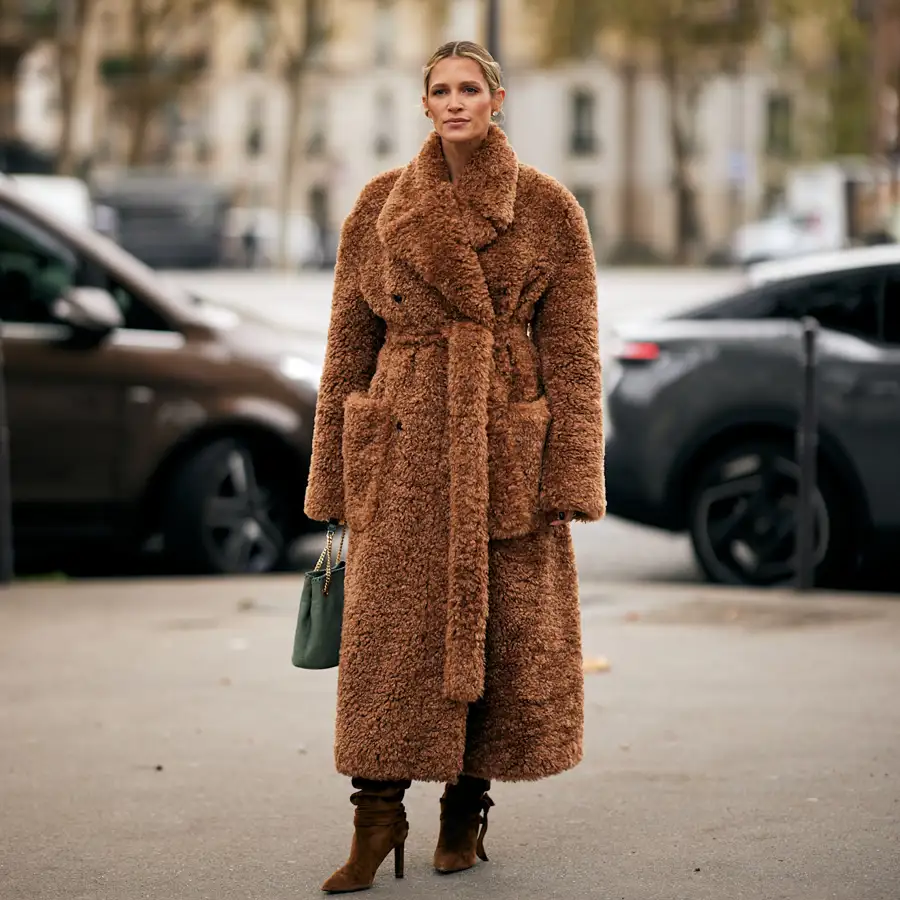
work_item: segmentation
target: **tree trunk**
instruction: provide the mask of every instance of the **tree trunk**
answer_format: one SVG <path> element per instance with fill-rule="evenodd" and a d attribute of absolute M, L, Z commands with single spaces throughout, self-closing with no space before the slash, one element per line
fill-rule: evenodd
<path fill-rule="evenodd" d="M 134 99 L 132 126 L 127 157 L 127 166 L 131 168 L 139 167 L 145 163 L 147 158 L 147 140 L 155 107 L 146 97 L 139 94 Z"/>
<path fill-rule="evenodd" d="M 57 173 L 63 175 L 71 175 L 75 173 L 77 162 L 74 140 L 75 123 L 80 106 L 80 88 L 84 65 L 91 4 L 90 0 L 71 0 L 72 19 L 61 32 L 57 45 L 61 126 L 57 158 Z"/>
<path fill-rule="evenodd" d="M 672 157 L 672 186 L 675 197 L 676 235 L 675 262 L 682 265 L 696 260 L 698 247 L 701 236 L 696 194 L 692 181 L 690 167 L 693 152 L 691 141 L 699 91 L 694 86 L 686 86 L 675 55 L 664 50 L 662 58 L 662 74 L 668 97 L 667 109 L 669 134 Z"/>
<path fill-rule="evenodd" d="M 151 43 L 154 29 L 151 19 L 151 12 L 145 0 L 134 0 L 132 7 L 132 20 L 131 25 L 134 42 L 133 50 L 136 61 L 135 72 L 131 76 L 134 82 L 130 87 L 132 108 L 132 126 L 127 157 L 127 164 L 129 168 L 139 167 L 146 159 L 147 139 L 152 117 L 158 106 L 158 101 L 150 96 L 151 87 L 149 83 L 152 56 Z"/>
<path fill-rule="evenodd" d="M 621 196 L 620 219 L 620 235 L 619 242 L 622 247 L 633 248 L 641 241 L 638 233 L 637 148 L 637 100 L 638 66 L 631 60 L 624 62 L 621 72 L 623 88 L 623 125 L 622 129 L 623 151 L 623 187 Z"/>
<path fill-rule="evenodd" d="M 0 65 L 0 141 L 7 141 L 13 139 L 17 133 L 16 123 L 17 97 L 17 80 L 14 73 L 7 71 L 7 66 L 5 62 Z"/>
<path fill-rule="evenodd" d="M 24 53 L 24 48 L 18 45 L 12 37 L 4 40 L 0 37 L 0 141 L 9 141 L 17 136 L 17 106 L 18 66 Z"/>
<path fill-rule="evenodd" d="M 289 257 L 289 236 L 291 217 L 293 206 L 293 193 L 299 142 L 299 124 L 303 82 L 301 77 L 303 68 L 301 57 L 294 57 L 287 66 L 288 76 L 287 81 L 288 99 L 287 138 L 284 149 L 283 168 L 283 182 L 280 188 L 277 251 L 277 264 L 280 269 L 287 270 L 291 264 Z"/>

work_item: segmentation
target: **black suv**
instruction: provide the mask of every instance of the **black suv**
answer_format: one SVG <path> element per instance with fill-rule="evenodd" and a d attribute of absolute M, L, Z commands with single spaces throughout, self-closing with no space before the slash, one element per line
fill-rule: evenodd
<path fill-rule="evenodd" d="M 622 518 L 673 531 L 689 531 L 698 562 L 710 580 L 731 584 L 777 585 L 795 578 L 795 517 L 798 488 L 795 436 L 802 396 L 801 318 L 812 315 L 820 324 L 817 377 L 820 426 L 819 478 L 814 500 L 816 528 L 815 551 L 819 583 L 853 581 L 863 559 L 900 543 L 900 247 L 886 245 L 757 266 L 750 273 L 746 290 L 667 319 L 617 328 L 619 345 L 606 380 L 608 414 L 607 465 L 609 512 Z"/>

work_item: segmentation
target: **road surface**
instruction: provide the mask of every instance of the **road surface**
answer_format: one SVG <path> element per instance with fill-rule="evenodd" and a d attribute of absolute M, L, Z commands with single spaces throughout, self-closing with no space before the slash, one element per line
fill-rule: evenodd
<path fill-rule="evenodd" d="M 900 607 L 894 598 L 763 595 L 694 587 L 626 587 L 583 580 L 585 652 L 609 659 L 610 672 L 587 675 L 585 761 L 570 774 L 531 784 L 495 784 L 486 846 L 491 861 L 459 876 L 438 877 L 429 868 L 437 833 L 439 785 L 416 783 L 408 794 L 407 878 L 397 883 L 385 864 L 371 897 L 446 900 L 894 900 L 900 896 L 900 703 Z M 318 886 L 347 856 L 352 822 L 349 781 L 332 770 L 335 671 L 301 672 L 288 664 L 300 584 L 297 578 L 17 586 L 0 597 L 0 896 L 5 900 L 298 900 L 322 897 Z"/>

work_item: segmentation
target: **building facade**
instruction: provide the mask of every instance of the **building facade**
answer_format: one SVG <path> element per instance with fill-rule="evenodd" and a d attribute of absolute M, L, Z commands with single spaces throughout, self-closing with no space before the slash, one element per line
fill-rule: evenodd
<path fill-rule="evenodd" d="M 135 60 L 135 38 L 129 3 L 99 0 L 93 21 L 78 116 L 76 146 L 96 178 L 137 164 L 216 179 L 231 189 L 238 206 L 276 208 L 285 200 L 289 154 L 293 160 L 288 206 L 335 232 L 364 183 L 379 172 L 406 162 L 416 153 L 430 126 L 421 109 L 421 66 L 433 48 L 446 38 L 485 40 L 483 0 L 325 0 L 320 5 L 320 40 L 306 44 L 302 5 L 285 0 L 280 15 L 240 9 L 238 3 L 219 3 L 202 19 L 171 20 L 153 34 L 152 71 Z M 542 65 L 541 31 L 529 0 L 502 2 L 500 55 L 508 91 L 505 128 L 521 159 L 560 179 L 575 193 L 588 215 L 599 257 L 610 257 L 624 242 L 639 243 L 663 259 L 671 254 L 677 238 L 669 111 L 665 86 L 652 68 L 626 74 L 612 55 L 602 53 L 551 67 Z M 772 119 L 792 114 L 779 99 L 785 90 L 766 65 L 766 54 L 754 54 L 732 72 L 711 78 L 699 95 L 690 172 L 699 207 L 700 245 L 708 251 L 725 244 L 735 226 L 759 214 L 771 179 Z M 19 123 L 24 138 L 51 148 L 60 131 L 53 98 L 52 51 L 43 46 L 22 66 Z M 297 128 L 288 154 L 292 105 L 296 107 Z M 151 115 L 135 118 L 144 100 L 152 106 Z"/>

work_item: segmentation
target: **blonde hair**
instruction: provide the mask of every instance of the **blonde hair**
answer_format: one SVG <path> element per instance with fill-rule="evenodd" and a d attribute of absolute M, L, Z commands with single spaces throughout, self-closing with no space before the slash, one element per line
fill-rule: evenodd
<path fill-rule="evenodd" d="M 502 75 L 499 63 L 494 59 L 486 48 L 472 41 L 452 41 L 444 44 L 435 51 L 423 69 L 425 93 L 427 95 L 429 90 L 431 73 L 439 61 L 449 58 L 466 58 L 475 61 L 481 69 L 491 95 L 503 86 L 501 80 Z"/>

